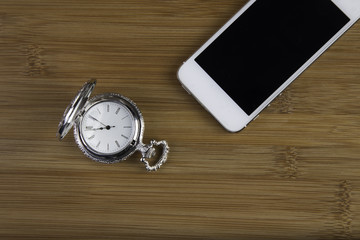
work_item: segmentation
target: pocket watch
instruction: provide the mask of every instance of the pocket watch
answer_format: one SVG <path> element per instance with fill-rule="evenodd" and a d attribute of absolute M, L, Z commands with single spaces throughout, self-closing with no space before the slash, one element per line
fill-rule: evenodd
<path fill-rule="evenodd" d="M 96 84 L 96 79 L 92 79 L 85 83 L 65 111 L 58 128 L 57 137 L 61 141 L 73 126 L 75 140 L 78 146 L 87 157 L 101 163 L 116 163 L 124 160 L 138 150 L 141 154 L 140 161 L 144 163 L 147 171 L 157 171 L 166 161 L 169 150 L 169 146 L 165 140 L 160 141 L 152 140 L 147 144 L 143 144 L 144 122 L 142 114 L 134 102 L 128 98 L 116 93 L 107 93 L 98 95 L 89 99 L 90 96 Z M 147 160 L 155 156 L 155 146 L 163 149 L 155 165 L 151 165 Z"/>

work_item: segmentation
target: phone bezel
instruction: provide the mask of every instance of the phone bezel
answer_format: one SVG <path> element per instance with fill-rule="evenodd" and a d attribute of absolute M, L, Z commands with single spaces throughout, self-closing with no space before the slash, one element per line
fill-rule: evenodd
<path fill-rule="evenodd" d="M 360 0 L 332 0 L 350 19 L 349 23 L 347 24 L 336 34 L 317 52 L 285 82 L 250 115 L 247 115 L 235 102 L 195 61 L 195 58 L 203 51 L 219 36 L 241 15 L 257 0 L 251 0 L 240 9 L 240 10 L 183 64 L 178 71 L 178 79 L 186 90 L 195 97 L 200 104 L 211 113 L 224 128 L 231 132 L 237 132 L 243 129 L 250 122 L 267 106 L 292 82 L 312 63 L 359 19 L 360 15 Z"/>

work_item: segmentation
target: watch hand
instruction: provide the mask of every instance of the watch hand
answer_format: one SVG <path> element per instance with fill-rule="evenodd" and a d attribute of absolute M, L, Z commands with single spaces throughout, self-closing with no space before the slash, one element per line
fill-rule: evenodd
<path fill-rule="evenodd" d="M 93 116 L 89 115 L 89 119 L 90 118 L 98 122 L 106 127 L 108 126 L 106 125 L 95 118 Z"/>
<path fill-rule="evenodd" d="M 100 128 L 96 128 L 90 129 L 95 131 L 98 130 L 102 130 L 106 128 L 101 127 Z"/>
<path fill-rule="evenodd" d="M 105 129 L 110 130 L 111 128 L 115 128 L 115 126 L 109 126 L 109 125 L 105 127 L 96 128 L 88 129 L 91 130 L 95 130 L 93 131 L 100 130 L 104 130 Z"/>

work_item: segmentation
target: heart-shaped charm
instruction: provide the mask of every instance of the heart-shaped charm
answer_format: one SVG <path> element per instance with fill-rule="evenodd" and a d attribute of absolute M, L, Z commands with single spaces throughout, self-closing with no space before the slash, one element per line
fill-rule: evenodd
<path fill-rule="evenodd" d="M 151 143 L 146 145 L 142 143 L 138 145 L 138 149 L 141 153 L 143 157 L 139 160 L 144 163 L 147 170 L 148 171 L 156 171 L 166 162 L 168 153 L 170 148 L 165 140 L 160 141 L 152 140 L 149 142 Z M 151 166 L 147 159 L 150 159 L 155 156 L 156 150 L 155 150 L 154 146 L 156 147 L 158 146 L 162 147 L 162 153 L 157 161 L 155 165 Z"/>

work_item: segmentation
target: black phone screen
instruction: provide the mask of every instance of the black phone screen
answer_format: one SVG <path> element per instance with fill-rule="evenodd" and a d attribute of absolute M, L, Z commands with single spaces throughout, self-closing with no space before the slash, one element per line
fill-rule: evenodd
<path fill-rule="evenodd" d="M 198 56 L 194 59 L 224 91 L 249 115 L 256 109 L 319 50 L 327 42 L 343 27 L 351 20 L 330 0 L 257 0 L 229 27 Z"/>

